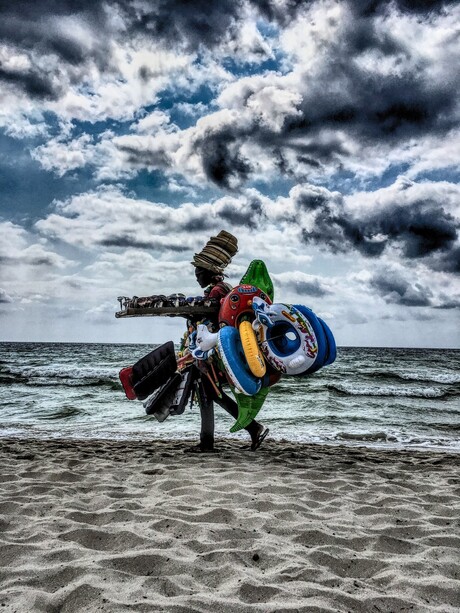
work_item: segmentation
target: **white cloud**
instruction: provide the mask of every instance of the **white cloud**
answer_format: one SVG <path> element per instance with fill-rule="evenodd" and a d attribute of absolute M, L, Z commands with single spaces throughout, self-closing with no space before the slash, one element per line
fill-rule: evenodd
<path fill-rule="evenodd" d="M 9 222 L 0 222 L 0 283 L 5 287 L 4 291 L 14 298 L 15 302 L 25 303 L 38 300 L 48 300 L 56 293 L 56 281 L 65 269 L 73 265 L 72 261 L 52 249 L 46 242 L 40 243 L 35 236 L 16 224 Z"/>
<path fill-rule="evenodd" d="M 221 48 L 221 55 L 231 57 L 236 61 L 248 63 L 257 63 L 274 57 L 274 53 L 270 41 L 264 38 L 258 29 L 254 17 L 248 10 L 245 17 L 242 21 L 236 37 L 232 39 L 225 45 Z"/>
<path fill-rule="evenodd" d="M 393 184 L 373 191 L 356 192 L 348 196 L 344 196 L 344 200 L 348 208 L 356 214 L 363 215 L 378 210 L 382 211 L 393 206 L 395 202 L 404 207 L 411 207 L 418 201 L 433 201 L 441 204 L 449 213 L 460 218 L 460 185 L 447 181 L 430 181 L 414 182 L 403 175 L 398 177 Z"/>
<path fill-rule="evenodd" d="M 317 311 L 329 315 L 345 343 L 385 338 L 376 321 L 384 321 L 397 341 L 396 318 L 403 319 L 415 339 L 417 322 L 427 317 L 451 331 L 460 292 L 443 256 L 455 256 L 458 243 L 454 218 L 460 217 L 459 187 L 447 181 L 409 181 L 459 166 L 458 100 L 449 97 L 459 79 L 458 42 L 453 25 L 458 21 L 460 9 L 449 2 L 442 11 L 397 10 L 398 3 L 381 3 L 375 14 L 364 16 L 360 4 L 326 0 L 297 4 L 284 1 L 243 7 L 238 15 L 230 6 L 228 14 L 211 13 L 217 28 L 227 16 L 227 27 L 221 37 L 196 38 L 196 12 L 163 24 L 179 38 L 173 46 L 152 33 L 162 9 L 132 2 L 133 19 L 117 7 L 103 8 L 93 23 L 85 14 L 44 16 L 27 31 L 41 42 L 33 48 L 22 41 L 0 44 L 0 63 L 8 78 L 2 81 L 1 129 L 14 139 L 36 139 L 31 156 L 75 193 L 50 206 L 30 231 L 13 222 L 0 222 L 0 301 L 12 300 L 30 314 L 49 301 L 57 312 L 83 318 L 92 331 L 114 311 L 118 293 L 197 292 L 189 260 L 210 235 L 225 227 L 238 236 L 241 248 L 228 270 L 233 283 L 239 279 L 252 257 L 265 259 L 274 279 L 278 300 L 304 300 Z M 143 168 L 161 170 L 173 206 L 136 197 L 121 186 Z M 405 175 L 387 188 L 375 189 L 384 172 L 402 166 Z M 76 170 L 91 171 L 95 189 L 82 194 Z M 269 197 L 248 186 L 263 184 L 267 193 L 280 193 L 278 180 L 293 186 L 288 194 Z M 347 196 L 324 186 L 334 174 L 334 182 L 348 176 Z M 411 216 L 408 223 L 396 224 L 399 213 Z M 141 16 L 153 29 L 137 30 Z M 185 116 L 183 130 L 169 118 Z M 423 223 L 414 230 L 411 225 L 419 211 Z M 272 14 L 274 22 L 261 24 L 262 14 Z M 435 230 L 440 245 L 429 244 Z M 216 186 L 234 191 L 216 192 Z"/>
<path fill-rule="evenodd" d="M 163 127 L 169 123 L 170 119 L 168 114 L 162 111 L 156 110 L 143 117 L 131 126 L 132 130 L 140 134 L 156 132 L 159 127 Z"/>
<path fill-rule="evenodd" d="M 94 149 L 93 140 L 89 134 L 84 134 L 73 140 L 63 140 L 59 137 L 47 141 L 47 143 L 38 147 L 32 152 L 32 156 L 39 161 L 44 169 L 54 171 L 58 176 L 62 176 L 72 170 L 83 167 L 88 163 L 91 150 Z"/>

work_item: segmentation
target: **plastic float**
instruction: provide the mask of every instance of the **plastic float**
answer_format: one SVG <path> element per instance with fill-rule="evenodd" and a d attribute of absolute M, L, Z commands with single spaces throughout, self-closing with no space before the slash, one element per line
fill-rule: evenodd
<path fill-rule="evenodd" d="M 333 334 L 327 324 L 307 306 L 274 302 L 274 286 L 263 260 L 253 260 L 238 284 L 221 301 L 201 296 L 187 297 L 183 294 L 154 295 L 143 298 L 119 297 L 120 310 L 115 313 L 116 318 L 155 316 L 183 317 L 194 322 L 187 335 L 189 344 L 183 354 L 176 355 L 172 341 L 157 348 L 135 364 L 120 371 L 120 378 L 127 398 L 143 400 L 146 413 L 163 422 L 168 416 L 182 414 L 196 387 L 197 380 L 206 375 L 219 396 L 222 384 L 229 384 L 238 404 L 238 418 L 229 431 L 236 432 L 247 426 L 261 410 L 271 386 L 277 383 L 282 376 L 302 377 L 311 375 L 322 367 L 333 363 L 336 357 L 336 346 Z M 209 249 L 208 258 L 217 257 L 215 247 Z M 218 331 L 210 331 L 210 321 L 218 324 Z M 195 254 L 194 265 L 200 264 L 197 259 L 204 257 Z"/>
<path fill-rule="evenodd" d="M 282 303 L 276 304 L 270 306 L 259 299 L 254 303 L 255 319 L 254 326 L 263 355 L 274 368 L 287 375 L 302 375 L 313 365 L 318 355 L 318 343 L 313 329 L 308 320 L 299 309 L 291 305 Z"/>

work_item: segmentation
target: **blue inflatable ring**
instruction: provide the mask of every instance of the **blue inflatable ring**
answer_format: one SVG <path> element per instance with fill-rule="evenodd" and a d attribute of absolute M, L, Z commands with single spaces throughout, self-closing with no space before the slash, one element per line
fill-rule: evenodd
<path fill-rule="evenodd" d="M 295 308 L 299 310 L 309 322 L 313 329 L 318 343 L 318 353 L 317 358 L 313 365 L 301 374 L 303 375 L 312 374 L 318 370 L 323 366 L 330 364 L 336 359 L 336 345 L 332 333 L 327 325 L 323 320 L 316 316 L 314 312 L 309 308 L 303 305 L 295 305 Z"/>
<path fill-rule="evenodd" d="M 318 317 L 319 322 L 322 324 L 326 336 L 328 347 L 328 352 L 325 359 L 323 366 L 332 364 L 335 360 L 337 355 L 336 343 L 332 332 L 329 327 L 322 319 Z"/>
<path fill-rule="evenodd" d="M 231 384 L 235 387 L 237 391 L 249 396 L 255 395 L 261 388 L 261 380 L 253 375 L 249 368 L 245 358 L 241 342 L 239 331 L 235 328 L 231 326 L 225 326 L 219 330 L 218 337 L 218 349 L 225 368 L 226 372 Z"/>

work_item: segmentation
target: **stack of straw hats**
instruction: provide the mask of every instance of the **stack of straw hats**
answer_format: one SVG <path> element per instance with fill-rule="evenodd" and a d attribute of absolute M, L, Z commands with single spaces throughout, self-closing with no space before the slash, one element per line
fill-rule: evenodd
<path fill-rule="evenodd" d="M 206 269 L 216 273 L 222 273 L 224 268 L 230 263 L 232 258 L 238 252 L 238 240 L 231 234 L 223 230 L 221 230 L 218 235 L 210 239 L 200 253 L 194 255 L 193 261 L 191 262 L 194 266 Z"/>

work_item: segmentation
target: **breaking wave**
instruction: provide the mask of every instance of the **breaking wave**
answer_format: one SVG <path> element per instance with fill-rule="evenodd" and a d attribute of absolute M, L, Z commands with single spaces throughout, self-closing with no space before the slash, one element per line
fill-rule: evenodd
<path fill-rule="evenodd" d="M 419 371 L 391 371 L 370 371 L 362 373 L 371 378 L 387 380 L 395 379 L 400 381 L 426 383 L 434 383 L 444 385 L 450 385 L 460 383 L 460 373 L 452 372 L 436 372 L 422 369 Z"/>
<path fill-rule="evenodd" d="M 447 391 L 432 387 L 425 387 L 379 386 L 375 386 L 357 385 L 349 383 L 328 384 L 327 388 L 332 391 L 341 395 L 352 396 L 392 397 L 417 398 L 443 398 L 449 395 Z"/>

